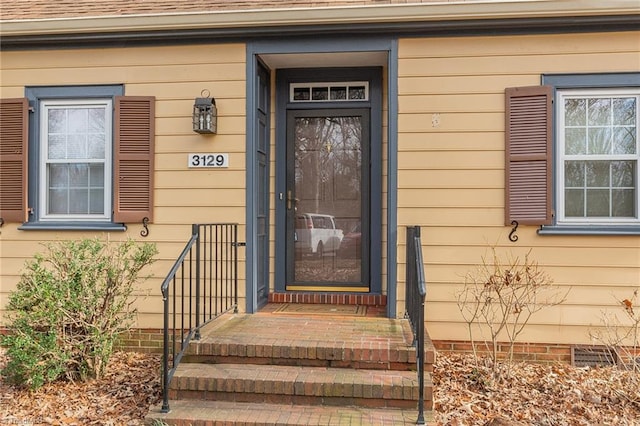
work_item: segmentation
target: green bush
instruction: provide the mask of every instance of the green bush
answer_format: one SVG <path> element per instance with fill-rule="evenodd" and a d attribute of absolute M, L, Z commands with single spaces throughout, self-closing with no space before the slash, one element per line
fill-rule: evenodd
<path fill-rule="evenodd" d="M 36 254 L 33 260 L 29 261 L 16 289 L 10 296 L 7 307 L 10 333 L 0 340 L 7 350 L 8 363 L 1 373 L 8 381 L 35 389 L 46 383 L 63 377 L 72 380 L 85 380 L 102 376 L 119 334 L 132 326 L 135 313 L 133 291 L 142 269 L 153 262 L 158 249 L 152 244 L 138 244 L 131 240 L 117 244 L 97 239 L 85 239 L 45 244 L 45 254 Z"/>

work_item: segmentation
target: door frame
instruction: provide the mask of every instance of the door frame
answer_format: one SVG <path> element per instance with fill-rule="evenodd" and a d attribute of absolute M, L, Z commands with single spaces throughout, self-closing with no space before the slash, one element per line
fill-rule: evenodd
<path fill-rule="evenodd" d="M 275 184 L 275 292 L 286 292 L 286 281 L 288 277 L 287 262 L 287 224 L 286 220 L 287 162 L 287 115 L 289 110 L 346 109 L 369 109 L 370 136 L 369 171 L 369 215 L 370 237 L 368 270 L 364 275 L 369 275 L 369 294 L 382 294 L 382 268 L 381 261 L 375 261 L 382 258 L 382 69 L 378 67 L 359 67 L 357 68 L 325 68 L 281 69 L 276 71 L 276 111 Z M 369 100 L 354 102 L 328 102 L 290 103 L 289 98 L 289 88 L 291 83 L 324 82 L 339 82 L 341 81 L 367 81 L 369 85 Z"/>
<path fill-rule="evenodd" d="M 255 88 L 255 76 L 258 64 L 261 59 L 271 57 L 288 59 L 299 55 L 304 58 L 315 55 L 326 55 L 358 53 L 383 53 L 387 58 L 375 64 L 385 66 L 385 93 L 386 141 L 387 145 L 386 156 L 385 183 L 387 187 L 385 219 L 386 227 L 386 280 L 387 316 L 394 319 L 397 315 L 398 289 L 397 261 L 398 251 L 398 205 L 397 192 L 398 178 L 397 174 L 398 154 L 398 70 L 399 42 L 395 36 L 365 35 L 352 35 L 348 37 L 337 35 L 285 38 L 279 37 L 255 39 L 246 43 L 246 143 L 245 147 L 246 159 L 246 213 L 245 288 L 245 312 L 250 313 L 257 312 L 256 295 L 256 242 L 257 238 L 256 207 L 254 198 L 255 182 L 254 164 L 256 160 L 254 152 L 257 139 L 253 129 L 255 121 L 255 100 L 253 96 Z M 284 67 L 274 64 L 267 60 L 266 65 L 271 72 Z"/>

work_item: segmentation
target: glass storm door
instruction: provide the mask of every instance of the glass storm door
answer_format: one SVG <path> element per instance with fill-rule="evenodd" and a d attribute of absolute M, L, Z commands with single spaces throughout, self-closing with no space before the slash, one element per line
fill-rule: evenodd
<path fill-rule="evenodd" d="M 287 290 L 298 290 L 369 291 L 369 286 L 369 146 L 369 109 L 316 109 L 288 111 L 287 121 Z"/>

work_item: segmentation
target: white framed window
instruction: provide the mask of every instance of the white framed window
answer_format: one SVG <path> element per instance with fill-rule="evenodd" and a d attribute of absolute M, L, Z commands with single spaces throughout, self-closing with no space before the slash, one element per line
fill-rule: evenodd
<path fill-rule="evenodd" d="M 638 109 L 640 102 L 640 89 L 568 89 L 556 91 L 556 211 L 558 224 L 581 225 L 624 225 L 640 223 L 640 202 L 638 177 L 640 173 L 640 151 L 639 142 L 640 116 Z"/>
<path fill-rule="evenodd" d="M 64 100 L 40 100 L 40 107 L 39 206 L 40 204 L 39 219 L 43 221 L 107 221 L 111 219 L 112 189 L 112 116 L 113 107 L 111 99 L 66 99 Z"/>

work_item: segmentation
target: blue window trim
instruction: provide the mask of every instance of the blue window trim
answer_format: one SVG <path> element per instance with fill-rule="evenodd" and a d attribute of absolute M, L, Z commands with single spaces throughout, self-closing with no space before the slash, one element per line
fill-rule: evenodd
<path fill-rule="evenodd" d="M 125 224 L 109 222 L 71 222 L 73 221 L 65 222 L 27 222 L 18 227 L 19 230 L 49 230 L 62 231 L 60 230 L 69 231 L 126 231 L 127 227 Z"/>
<path fill-rule="evenodd" d="M 38 190 L 40 172 L 39 168 L 40 150 L 39 144 L 40 138 L 40 100 L 51 99 L 77 99 L 112 98 L 124 95 L 124 86 L 119 84 L 111 85 L 97 85 L 83 86 L 79 85 L 69 86 L 37 86 L 25 88 L 25 95 L 29 102 L 30 115 L 29 119 L 28 164 L 28 196 L 29 216 L 28 221 L 17 228 L 21 230 L 66 230 L 91 231 L 95 230 L 104 231 L 123 231 L 127 230 L 126 225 L 109 221 L 84 222 L 80 221 L 38 221 L 39 212 L 42 207 L 39 203 Z M 111 205 L 113 206 L 113 197 Z"/>
<path fill-rule="evenodd" d="M 599 235 L 608 236 L 627 236 L 640 235 L 640 226 L 631 226 L 627 225 L 623 226 L 590 226 L 551 225 L 547 226 L 543 226 L 538 230 L 538 234 L 543 235 L 588 235 L 595 236 Z"/>
<path fill-rule="evenodd" d="M 347 39 L 340 36 L 330 36 L 322 37 L 317 34 L 313 37 L 291 37 L 285 41 L 281 38 L 276 40 L 272 39 L 255 40 L 247 43 L 246 89 L 247 97 L 246 109 L 247 117 L 246 162 L 247 166 L 246 238 L 247 248 L 246 276 L 247 312 L 255 312 L 256 252 L 255 247 L 256 243 L 255 202 L 252 195 L 254 191 L 254 178 L 253 165 L 255 161 L 254 149 L 257 142 L 252 129 L 255 118 L 253 97 L 255 82 L 256 68 L 260 55 L 272 54 L 319 53 L 342 52 L 386 52 L 388 56 L 387 92 L 389 108 L 387 115 L 388 126 L 387 131 L 388 158 L 387 163 L 387 210 L 386 223 L 387 227 L 386 262 L 387 315 L 392 318 L 396 318 L 397 284 L 397 196 L 396 192 L 397 182 L 397 110 L 398 42 L 396 36 L 351 36 Z M 276 268 L 281 267 L 276 263 Z"/>
<path fill-rule="evenodd" d="M 556 91 L 564 89 L 591 89 L 614 88 L 635 88 L 640 87 L 640 72 L 623 72 L 621 73 L 583 74 L 543 74 L 541 80 L 541 84 L 553 86 L 554 106 L 557 98 Z M 538 231 L 538 235 L 554 235 L 629 236 L 640 235 L 640 226 L 634 225 L 597 225 L 599 224 L 581 226 L 571 225 L 558 225 L 554 221 L 554 225 L 542 225 Z M 556 150 L 556 123 L 554 110 L 553 119 L 553 165 L 554 169 L 558 168 Z M 553 185 L 553 199 L 555 204 L 556 200 L 555 185 Z"/>

